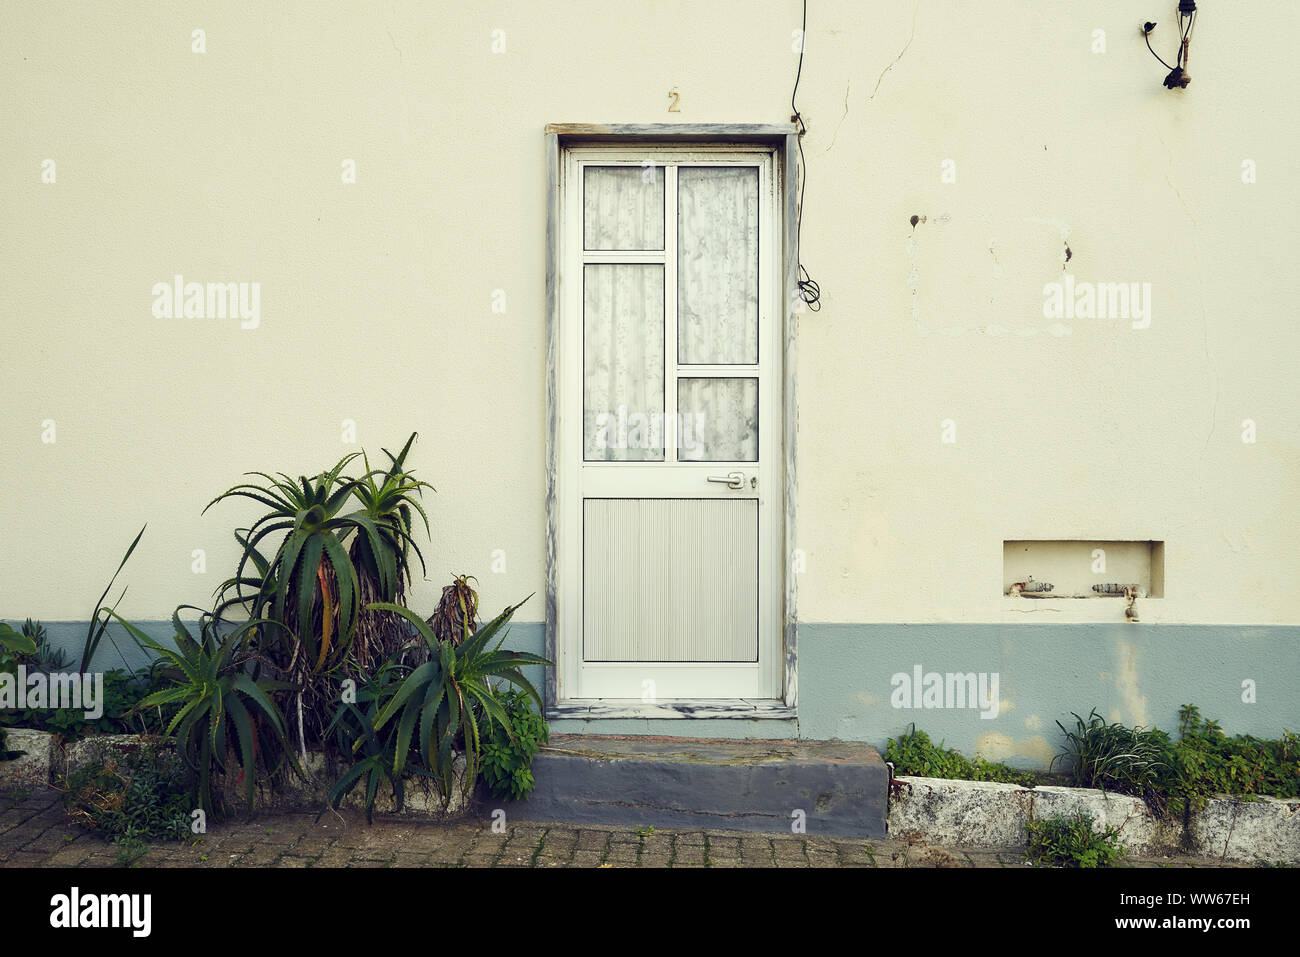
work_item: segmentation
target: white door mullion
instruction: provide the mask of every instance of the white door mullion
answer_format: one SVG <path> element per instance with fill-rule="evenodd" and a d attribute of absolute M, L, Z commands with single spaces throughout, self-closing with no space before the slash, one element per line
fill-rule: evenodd
<path fill-rule="evenodd" d="M 749 365 L 727 364 L 721 365 L 687 364 L 683 363 L 679 365 L 677 370 L 680 375 L 692 377 L 724 378 L 733 377 L 753 378 L 760 377 L 762 365 Z"/>
<path fill-rule="evenodd" d="M 677 329 L 678 325 L 677 228 L 677 164 L 669 164 L 665 169 L 665 332 L 665 462 L 676 463 L 678 450 L 677 433 L 678 426 L 677 405 Z"/>
<path fill-rule="evenodd" d="M 584 250 L 583 255 L 584 263 L 644 264 L 643 263 L 657 264 L 665 262 L 665 253 L 661 250 Z"/>

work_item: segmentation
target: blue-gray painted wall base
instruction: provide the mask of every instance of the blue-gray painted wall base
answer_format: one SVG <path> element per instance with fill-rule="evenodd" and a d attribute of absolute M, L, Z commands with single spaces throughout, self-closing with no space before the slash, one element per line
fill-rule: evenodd
<path fill-rule="evenodd" d="M 1219 720 L 1227 732 L 1277 738 L 1283 729 L 1300 731 L 1300 626 L 1009 623 L 1005 624 L 845 624 L 800 622 L 800 693 L 797 719 L 556 720 L 549 723 L 553 733 L 658 735 L 729 738 L 798 738 L 866 741 L 883 752 L 887 740 L 912 724 L 968 755 L 979 753 L 1023 767 L 1044 767 L 1062 742 L 1055 721 L 1071 725 L 1071 711 L 1085 716 L 1094 707 L 1108 720 L 1156 726 L 1176 734 L 1179 705 L 1196 704 L 1205 716 Z M 976 709 L 901 709 L 891 706 L 892 675 L 911 674 L 918 664 L 927 673 L 998 673 L 1000 706 L 996 718 L 984 719 Z M 507 647 L 541 654 L 546 640 L 543 622 L 515 622 L 510 627 Z M 46 622 L 51 642 L 77 658 L 86 630 L 86 622 Z M 118 626 L 110 630 L 135 667 L 147 661 Z M 136 622 L 150 636 L 163 641 L 171 634 L 170 621 Z M 122 664 L 106 640 L 95 667 L 106 668 Z M 1243 681 L 1255 682 L 1256 703 L 1243 702 Z M 540 684 L 542 668 L 528 668 L 529 679 Z"/>

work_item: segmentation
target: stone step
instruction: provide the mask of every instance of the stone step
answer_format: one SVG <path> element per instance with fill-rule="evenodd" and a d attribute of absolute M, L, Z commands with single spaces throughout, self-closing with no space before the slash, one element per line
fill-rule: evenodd
<path fill-rule="evenodd" d="M 888 811 L 888 769 L 875 749 L 865 743 L 839 741 L 710 739 L 648 736 L 554 735 L 532 762 L 536 787 L 528 800 L 516 802 L 488 799 L 487 809 L 504 808 L 508 820 L 530 820 L 613 826 L 644 825 L 667 828 L 720 829 L 790 833 L 795 822 L 801 821 L 807 835 L 884 838 Z"/>

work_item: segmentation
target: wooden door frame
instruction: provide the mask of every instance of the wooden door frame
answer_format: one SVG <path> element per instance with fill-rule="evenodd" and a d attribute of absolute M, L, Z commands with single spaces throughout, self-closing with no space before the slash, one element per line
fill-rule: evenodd
<path fill-rule="evenodd" d="M 627 125 L 549 124 L 545 132 L 547 169 L 546 374 L 546 620 L 545 653 L 557 666 L 545 669 L 544 696 L 547 717 L 617 718 L 764 717 L 787 719 L 797 716 L 797 653 L 796 576 L 791 567 L 794 555 L 796 452 L 795 344 L 800 303 L 798 299 L 797 135 L 792 125 L 671 124 Z M 667 701 L 613 705 L 564 697 L 558 608 L 562 533 L 560 496 L 561 456 L 558 376 L 561 369 L 561 335 L 567 289 L 563 288 L 564 214 L 561 204 L 566 149 L 576 146 L 626 146 L 640 143 L 659 145 L 765 145 L 776 154 L 783 251 L 778 287 L 785 290 L 782 341 L 782 420 L 783 526 L 781 638 L 781 698 Z"/>

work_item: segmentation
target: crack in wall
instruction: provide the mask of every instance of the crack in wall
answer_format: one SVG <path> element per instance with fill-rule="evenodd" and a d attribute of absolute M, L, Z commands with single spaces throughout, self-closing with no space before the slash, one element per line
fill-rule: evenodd
<path fill-rule="evenodd" d="M 823 153 L 828 153 L 834 146 L 841 127 L 849 112 L 849 100 L 851 85 L 851 77 L 846 82 L 846 89 L 844 99 L 844 110 L 841 119 L 837 125 L 830 143 Z"/>
<path fill-rule="evenodd" d="M 912 22 L 911 33 L 906 43 L 903 48 L 894 60 L 884 68 L 878 77 L 874 88 L 867 100 L 873 100 L 879 89 L 885 75 L 893 69 L 906 53 L 912 42 L 915 36 L 917 15 L 919 11 L 920 4 L 920 0 L 917 0 L 913 13 Z"/>

